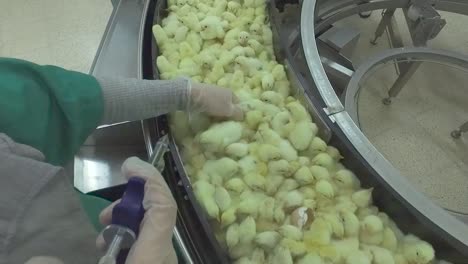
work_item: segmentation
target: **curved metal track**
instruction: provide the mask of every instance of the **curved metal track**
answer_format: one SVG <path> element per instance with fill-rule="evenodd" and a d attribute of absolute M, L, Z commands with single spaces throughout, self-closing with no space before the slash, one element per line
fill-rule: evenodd
<path fill-rule="evenodd" d="M 466 69 L 468 69 L 468 56 L 455 52 L 444 50 L 440 50 L 428 48 L 416 47 L 407 48 L 389 49 L 379 53 L 363 62 L 354 73 L 347 86 L 345 94 L 345 109 L 354 121 L 358 123 L 357 102 L 360 82 L 367 74 L 373 68 L 380 64 L 395 60 L 404 59 L 408 59 L 416 61 L 429 61 L 453 65 Z"/>
<path fill-rule="evenodd" d="M 408 6 L 408 0 L 387 0 L 375 1 L 357 6 L 351 7 L 340 13 L 336 13 L 324 20 L 317 23 L 318 19 L 312 14 L 316 14 L 316 0 L 304 0 L 302 5 L 301 18 L 301 37 L 306 60 L 310 73 L 321 96 L 327 106 L 326 110 L 331 120 L 335 122 L 343 132 L 347 138 L 359 153 L 386 184 L 393 189 L 396 194 L 402 198 L 407 207 L 411 208 L 413 212 L 439 228 L 445 233 L 441 240 L 447 241 L 461 252 L 466 252 L 468 245 L 468 227 L 435 204 L 428 198 L 416 190 L 409 182 L 372 144 L 360 130 L 344 107 L 332 86 L 322 65 L 315 38 L 316 32 L 325 26 L 360 11 L 367 11 L 392 7 L 395 8 Z M 418 50 L 408 50 L 415 55 Z M 439 1 L 441 2 L 453 2 L 455 1 Z M 430 53 L 426 49 L 426 55 Z M 466 62 L 458 61 L 463 64 Z"/>

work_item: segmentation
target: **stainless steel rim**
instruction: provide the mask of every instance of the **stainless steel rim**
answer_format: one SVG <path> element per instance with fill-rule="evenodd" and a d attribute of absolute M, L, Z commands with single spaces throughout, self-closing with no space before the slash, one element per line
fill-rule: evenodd
<path fill-rule="evenodd" d="M 392 189 L 412 207 L 418 212 L 423 215 L 431 222 L 442 229 L 454 239 L 460 243 L 468 246 L 468 230 L 464 224 L 441 208 L 433 203 L 430 199 L 416 190 L 409 182 L 371 143 L 354 122 L 349 114 L 344 108 L 333 88 L 326 74 L 321 62 L 315 39 L 315 28 L 316 0 L 304 0 L 301 13 L 301 30 L 302 42 L 306 60 L 311 75 L 319 92 L 327 106 L 327 111 L 330 119 L 337 124 L 351 143 L 364 159 L 368 162 L 369 166 L 379 174 L 382 180 L 386 182 Z M 408 1 L 392 1 L 399 4 L 408 3 Z M 361 9 L 359 11 L 366 11 L 367 9 Z M 383 1 L 373 1 L 376 2 L 385 2 Z"/>

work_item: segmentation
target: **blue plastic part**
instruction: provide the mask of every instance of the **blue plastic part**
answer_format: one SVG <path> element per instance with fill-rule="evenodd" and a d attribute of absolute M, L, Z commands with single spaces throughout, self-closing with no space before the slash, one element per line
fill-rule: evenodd
<path fill-rule="evenodd" d="M 140 177 L 131 177 L 128 182 L 120 203 L 119 203 L 113 208 L 112 215 L 112 224 L 117 225 L 123 226 L 132 230 L 138 238 L 139 229 L 141 222 L 144 216 L 145 211 L 143 207 L 144 190 L 145 180 Z M 128 250 L 121 250 L 116 263 L 124 263 L 128 253 Z"/>

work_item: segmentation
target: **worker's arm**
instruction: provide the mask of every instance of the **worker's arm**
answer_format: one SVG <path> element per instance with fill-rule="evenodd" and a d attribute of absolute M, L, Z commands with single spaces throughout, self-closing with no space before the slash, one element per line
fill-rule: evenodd
<path fill-rule="evenodd" d="M 102 119 L 104 108 L 103 103 L 103 96 L 99 85 L 95 78 L 81 73 L 69 71 L 53 66 L 41 66 L 28 62 L 14 59 L 0 58 L 0 132 L 5 133 L 17 142 L 31 146 L 44 154 L 47 161 L 55 165 L 61 165 L 70 159 L 91 132 Z"/>
<path fill-rule="evenodd" d="M 47 161 L 55 165 L 61 165 L 70 160 L 83 142 L 98 125 L 145 119 L 178 110 L 192 111 L 196 110 L 213 115 L 224 116 L 241 116 L 241 112 L 233 104 L 234 95 L 228 90 L 192 83 L 185 79 L 165 81 L 154 81 L 119 78 L 94 77 L 86 74 L 66 70 L 53 66 L 43 66 L 20 60 L 14 59 L 0 58 L 0 132 L 5 133 L 16 141 L 33 147 L 44 153 Z"/>

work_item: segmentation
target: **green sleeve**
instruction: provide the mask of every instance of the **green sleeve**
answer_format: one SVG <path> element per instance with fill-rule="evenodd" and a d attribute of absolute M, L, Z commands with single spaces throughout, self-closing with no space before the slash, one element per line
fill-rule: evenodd
<path fill-rule="evenodd" d="M 0 133 L 5 133 L 17 142 L 32 146 L 44 153 L 47 162 L 57 165 L 62 165 L 70 160 L 78 150 L 80 146 L 99 123 L 103 114 L 103 98 L 100 86 L 94 77 L 89 75 L 66 70 L 53 66 L 43 66 L 16 59 L 0 58 Z"/>

